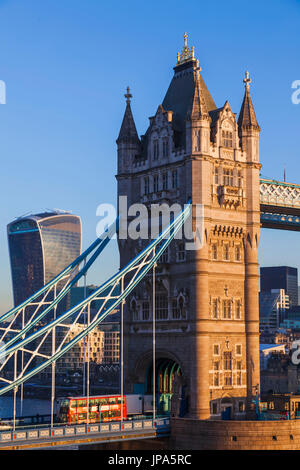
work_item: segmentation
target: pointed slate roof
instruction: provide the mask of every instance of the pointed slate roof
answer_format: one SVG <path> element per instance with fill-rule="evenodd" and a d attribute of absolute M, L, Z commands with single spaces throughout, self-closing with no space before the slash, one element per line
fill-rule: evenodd
<path fill-rule="evenodd" d="M 126 96 L 125 97 L 127 98 L 127 102 L 125 111 L 118 138 L 117 143 L 123 142 L 132 143 L 138 143 L 139 139 L 136 128 L 131 108 L 130 103 L 130 99 L 132 96 L 129 92 L 129 88 Z"/>
<path fill-rule="evenodd" d="M 194 74 L 199 65 L 196 60 L 192 60 L 174 67 L 175 72 L 162 104 L 163 109 L 173 111 L 173 128 L 181 133 L 180 143 L 184 146 L 185 138 L 185 125 L 194 97 L 197 97 L 198 91 L 202 109 L 202 111 L 205 107 L 208 113 L 216 108 L 215 102 L 211 96 L 200 73 Z"/>
<path fill-rule="evenodd" d="M 201 84 L 201 77 L 199 69 L 197 69 L 193 72 L 195 73 L 194 82 L 195 82 L 194 91 L 190 105 L 187 114 L 187 119 L 194 120 L 209 119 L 208 108 L 204 95 Z"/>
<path fill-rule="evenodd" d="M 249 85 L 249 79 L 248 82 L 248 84 L 246 79 L 246 85 L 244 98 L 238 120 L 238 124 L 240 128 L 247 128 L 251 127 L 253 128 L 260 129 L 259 124 L 258 124 L 252 101 L 250 94 Z"/>

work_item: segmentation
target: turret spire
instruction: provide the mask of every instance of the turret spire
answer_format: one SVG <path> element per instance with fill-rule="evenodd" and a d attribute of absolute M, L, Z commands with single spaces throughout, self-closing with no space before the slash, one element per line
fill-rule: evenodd
<path fill-rule="evenodd" d="M 199 66 L 194 69 L 194 79 L 195 85 L 191 103 L 187 115 L 187 119 L 194 120 L 209 119 L 209 115 L 206 102 L 204 96 L 201 83 L 201 78 L 200 73 L 201 69 Z"/>
<path fill-rule="evenodd" d="M 126 99 L 126 107 L 121 127 L 119 135 L 116 143 L 124 142 L 128 142 L 133 143 L 139 142 L 139 140 L 134 120 L 131 109 L 131 105 L 130 105 L 132 97 L 129 86 L 127 88 L 127 93 L 124 95 Z"/>
<path fill-rule="evenodd" d="M 257 120 L 252 101 L 250 94 L 250 87 L 251 79 L 248 70 L 245 74 L 245 77 L 243 81 L 245 84 L 245 93 L 238 121 L 239 128 L 254 128 L 260 130 Z"/>

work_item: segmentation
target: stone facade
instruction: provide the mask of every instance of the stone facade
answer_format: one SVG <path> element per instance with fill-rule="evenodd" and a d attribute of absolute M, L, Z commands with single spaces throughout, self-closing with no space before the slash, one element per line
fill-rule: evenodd
<path fill-rule="evenodd" d="M 171 437 L 169 445 L 171 449 L 182 450 L 299 450 L 300 446 L 300 420 L 280 421 L 205 421 L 186 419 L 173 419 L 171 423 Z"/>
<path fill-rule="evenodd" d="M 174 240 L 161 258 L 156 271 L 156 358 L 161 361 L 157 379 L 160 388 L 165 386 L 164 367 L 168 367 L 168 391 L 172 391 L 172 383 L 176 371 L 182 375 L 188 399 L 188 416 L 198 419 L 219 418 L 224 410 L 236 419 L 243 419 L 259 386 L 259 373 L 258 247 L 260 232 L 259 172 L 259 129 L 250 95 L 248 73 L 245 80 L 245 95 L 238 121 L 227 100 L 222 108 L 217 108 L 204 82 L 198 62 L 186 44 L 174 70 L 174 76 L 164 99 L 154 115 L 144 136 L 138 137 L 131 110 L 129 89 L 126 95 L 127 105 L 118 140 L 118 196 L 127 196 L 128 207 L 135 203 L 144 203 L 150 208 L 151 204 L 185 204 L 191 197 L 193 205 L 193 226 L 196 226 L 196 205 L 204 207 L 203 247 L 198 250 L 186 250 L 185 240 Z M 127 302 L 125 311 L 124 340 L 125 354 L 124 358 L 126 387 L 127 392 L 150 392 L 152 355 L 152 274 L 148 276 Z M 149 241 L 119 240 L 121 267 L 125 266 Z"/>

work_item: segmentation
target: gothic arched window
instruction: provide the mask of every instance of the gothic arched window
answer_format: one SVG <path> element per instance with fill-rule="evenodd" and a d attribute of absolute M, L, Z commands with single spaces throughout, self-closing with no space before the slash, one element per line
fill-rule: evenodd
<path fill-rule="evenodd" d="M 156 295 L 155 301 L 156 305 L 156 319 L 159 320 L 164 320 L 168 319 L 168 296 L 166 291 L 159 291 Z"/>
<path fill-rule="evenodd" d="M 232 148 L 233 146 L 233 133 L 230 131 L 224 131 L 223 129 L 222 134 L 222 145 L 227 148 Z"/>
<path fill-rule="evenodd" d="M 168 157 L 169 153 L 169 141 L 167 137 L 165 138 L 163 138 L 163 157 Z"/>
<path fill-rule="evenodd" d="M 156 139 L 154 140 L 153 141 L 153 160 L 157 160 L 159 157 L 159 141 L 160 140 Z"/>

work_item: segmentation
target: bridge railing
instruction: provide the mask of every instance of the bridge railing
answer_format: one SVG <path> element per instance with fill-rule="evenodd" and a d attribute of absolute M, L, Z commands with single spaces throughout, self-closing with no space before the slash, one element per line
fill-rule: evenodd
<path fill-rule="evenodd" d="M 89 424 L 67 425 L 56 427 L 48 427 L 38 428 L 34 427 L 26 429 L 10 430 L 0 432 L 0 444 L 9 443 L 39 441 L 45 441 L 54 440 L 58 438 L 77 438 L 81 436 L 85 436 L 98 435 L 109 438 L 110 435 L 122 435 L 122 439 L 133 434 L 140 433 L 145 433 L 145 431 L 156 431 L 156 435 L 159 436 L 169 433 L 170 421 L 167 417 L 165 418 L 136 420 L 128 421 L 124 421 Z"/>

